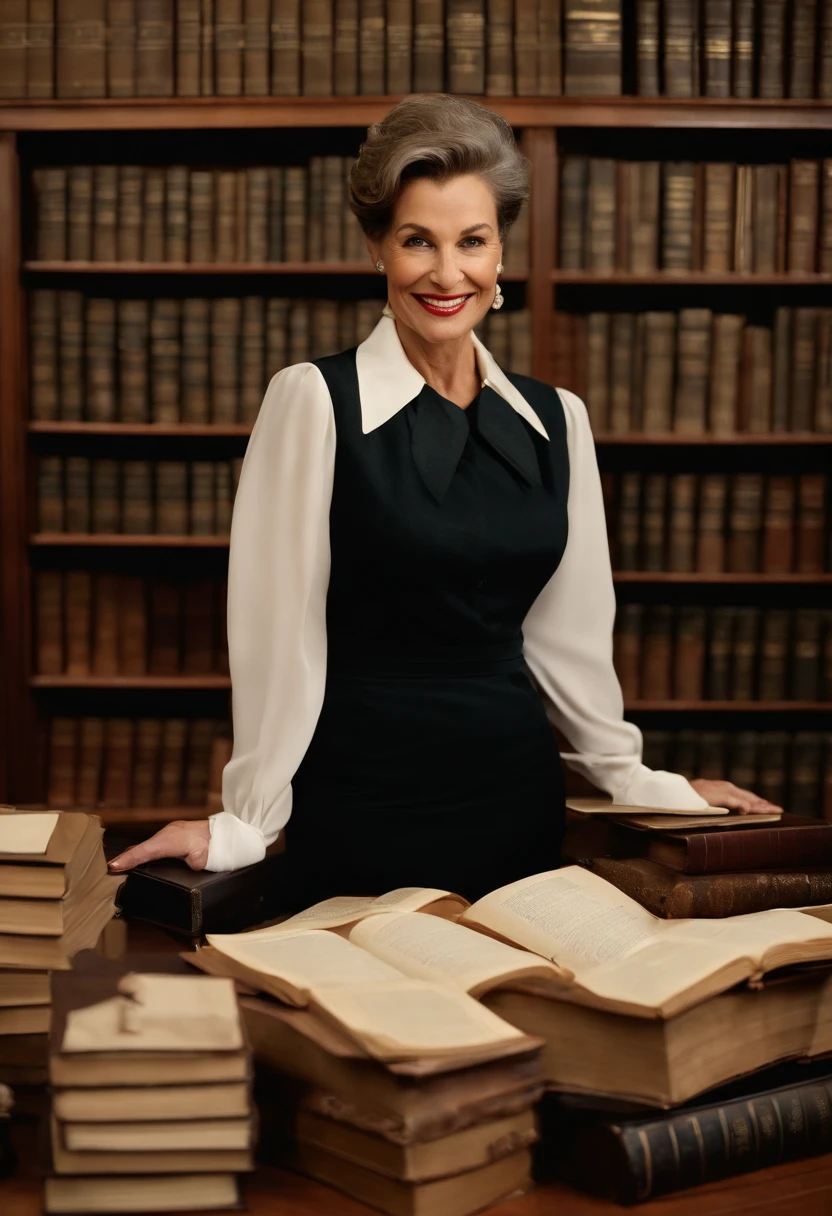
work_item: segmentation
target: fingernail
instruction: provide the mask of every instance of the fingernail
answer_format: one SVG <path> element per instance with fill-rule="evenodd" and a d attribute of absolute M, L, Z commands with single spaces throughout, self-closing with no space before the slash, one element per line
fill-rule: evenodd
<path fill-rule="evenodd" d="M 121 869 L 121 862 L 118 858 L 110 861 L 109 864 L 110 869 Z"/>

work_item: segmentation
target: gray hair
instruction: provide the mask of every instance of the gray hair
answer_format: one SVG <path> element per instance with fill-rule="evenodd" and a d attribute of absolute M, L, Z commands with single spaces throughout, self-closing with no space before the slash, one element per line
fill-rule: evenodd
<path fill-rule="evenodd" d="M 381 121 L 370 126 L 350 175 L 349 203 L 365 234 L 374 240 L 384 235 L 390 225 L 394 205 L 405 183 L 418 177 L 442 182 L 466 173 L 482 176 L 495 198 L 500 240 L 504 239 L 529 195 L 529 162 L 518 150 L 510 123 L 502 116 L 469 99 L 449 94 L 410 95 L 392 107 Z"/>

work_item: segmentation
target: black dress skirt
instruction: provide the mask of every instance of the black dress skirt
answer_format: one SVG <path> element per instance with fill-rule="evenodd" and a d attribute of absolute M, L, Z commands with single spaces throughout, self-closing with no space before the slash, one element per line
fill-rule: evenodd
<path fill-rule="evenodd" d="M 568 454 L 563 406 L 555 390 L 526 376 L 509 376 L 543 423 L 548 441 L 488 385 L 465 411 L 428 388 L 380 427 L 363 435 L 355 349 L 317 361 L 332 397 L 336 429 L 334 484 L 330 513 L 331 573 L 327 601 L 327 678 L 322 710 L 311 743 L 293 780 L 293 809 L 286 833 L 295 904 L 300 905 L 335 894 L 377 894 L 401 886 L 436 886 L 475 899 L 490 889 L 557 865 L 564 813 L 563 777 L 556 741 L 523 654 L 522 621 L 559 564 L 567 539 Z"/>

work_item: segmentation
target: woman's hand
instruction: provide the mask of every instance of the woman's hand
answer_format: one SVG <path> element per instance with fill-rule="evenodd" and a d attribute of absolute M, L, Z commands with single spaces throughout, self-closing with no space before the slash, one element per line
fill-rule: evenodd
<path fill-rule="evenodd" d="M 689 782 L 696 792 L 712 806 L 722 806 L 742 814 L 781 813 L 783 808 L 772 803 L 750 791 L 741 788 L 727 781 L 704 779 L 696 779 Z"/>
<path fill-rule="evenodd" d="M 192 870 L 203 870 L 207 863 L 210 841 L 210 823 L 206 820 L 173 821 L 147 840 L 130 848 L 109 862 L 110 872 L 119 873 L 152 860 L 167 858 L 183 858 Z"/>

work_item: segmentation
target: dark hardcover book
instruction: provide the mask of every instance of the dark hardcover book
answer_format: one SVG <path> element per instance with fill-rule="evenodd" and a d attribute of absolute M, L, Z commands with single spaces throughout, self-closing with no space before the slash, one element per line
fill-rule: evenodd
<path fill-rule="evenodd" d="M 564 94 L 571 96 L 617 96 L 621 94 L 622 21 L 620 0 L 564 0 Z"/>
<path fill-rule="evenodd" d="M 487 0 L 486 15 L 486 78 L 485 93 L 490 96 L 506 97 L 514 94 L 514 58 L 513 7 L 512 0 Z"/>
<path fill-rule="evenodd" d="M 353 96 L 359 93 L 359 0 L 334 0 L 333 57 L 334 93 L 339 96 Z"/>
<path fill-rule="evenodd" d="M 537 0 L 515 0 L 514 23 L 514 78 L 516 82 L 516 92 L 518 96 L 537 96 L 540 90 L 539 71 L 540 34 L 538 23 L 539 9 L 546 6 L 538 5 Z M 487 28 L 487 36 L 490 42 L 492 35 L 489 10 L 489 24 Z"/>
<path fill-rule="evenodd" d="M 683 308 L 678 315 L 677 348 L 677 375 L 674 408 L 673 430 L 680 433 L 700 433 L 706 430 L 711 342 L 712 314 L 710 310 L 699 308 Z"/>
<path fill-rule="evenodd" d="M 269 92 L 270 24 L 270 0 L 245 0 L 244 8 L 243 53 L 243 91 L 245 95 L 266 96 Z"/>
<path fill-rule="evenodd" d="M 67 170 L 63 168 L 34 168 L 31 175 L 32 191 L 35 210 L 35 255 L 38 260 L 63 261 L 67 256 Z"/>
<path fill-rule="evenodd" d="M 138 96 L 151 97 L 168 97 L 174 95 L 174 0 L 141 0 L 137 10 L 136 60 L 136 92 Z"/>
<path fill-rule="evenodd" d="M 58 370 L 57 359 L 58 327 L 58 296 L 55 290 L 41 290 L 30 293 L 29 327 L 30 377 L 30 409 L 33 420 L 57 420 L 59 416 Z"/>
<path fill-rule="evenodd" d="M 137 0 L 107 0 L 107 64 L 107 97 L 131 97 L 136 95 L 136 8 Z"/>
<path fill-rule="evenodd" d="M 61 571 L 41 570 L 36 572 L 34 584 L 36 619 L 36 671 L 41 674 L 61 674 L 64 669 L 62 620 L 63 616 L 63 575 Z"/>
<path fill-rule="evenodd" d="M 56 96 L 60 98 L 82 99 L 106 96 L 106 17 L 105 0 L 56 0 Z M 24 64 L 26 55 L 21 54 Z"/>
<path fill-rule="evenodd" d="M 761 0 L 759 21 L 758 80 L 758 95 L 763 98 L 781 98 L 785 96 L 784 81 L 784 71 L 786 55 L 786 33 L 788 5 L 787 0 Z"/>
<path fill-rule="evenodd" d="M 413 7 L 412 0 L 386 0 L 385 11 L 385 29 L 386 43 L 385 66 L 386 93 L 390 95 L 411 93 L 412 89 L 413 15 Z"/>
<path fill-rule="evenodd" d="M 30 99 L 53 98 L 55 86 L 55 39 L 54 0 L 28 0 L 25 61 L 26 79 L 26 97 Z M 0 70 L 0 79 L 4 74 Z"/>
<path fill-rule="evenodd" d="M 230 96 L 240 96 L 243 92 L 243 42 L 244 38 L 243 9 L 243 0 L 215 0 L 215 83 L 217 95 Z"/>
<path fill-rule="evenodd" d="M 144 171 L 142 166 L 121 166 L 118 171 L 118 190 L 116 228 L 116 260 L 134 262 L 142 260 L 142 231 L 143 223 L 142 200 L 144 185 Z"/>
<path fill-rule="evenodd" d="M 270 35 L 271 63 L 271 93 L 280 96 L 297 96 L 301 94 L 300 8 L 300 0 L 272 0 Z"/>
<path fill-rule="evenodd" d="M 147 461 L 125 461 L 123 465 L 122 488 L 122 526 L 125 534 L 148 534 L 154 531 L 154 514 L 152 465 Z"/>
<path fill-rule="evenodd" d="M 415 92 L 441 92 L 444 86 L 444 33 L 442 0 L 414 0 L 414 48 L 413 87 Z"/>
<path fill-rule="evenodd" d="M 665 94 L 674 97 L 692 97 L 698 94 L 698 6 L 695 0 L 663 0 L 662 10 L 663 42 L 663 81 Z"/>
<path fill-rule="evenodd" d="M 184 166 L 175 165 L 167 168 L 165 172 L 166 181 L 164 222 L 165 234 L 165 260 L 169 262 L 187 262 L 189 241 L 188 225 L 189 169 Z"/>
<path fill-rule="evenodd" d="M 74 165 L 69 168 L 67 184 L 68 204 L 68 220 L 66 254 L 69 259 L 87 261 L 92 259 L 93 237 L 92 209 L 93 191 L 93 171 L 92 166 Z"/>
<path fill-rule="evenodd" d="M 704 0 L 704 96 L 726 98 L 731 95 L 732 23 L 732 0 Z"/>
<path fill-rule="evenodd" d="M 792 160 L 790 167 L 789 186 L 788 268 L 791 273 L 806 274 L 815 272 L 818 235 L 820 184 L 820 161 L 806 160 Z"/>
<path fill-rule="evenodd" d="M 58 372 L 60 384 L 60 418 L 65 421 L 76 421 L 84 418 L 84 388 L 83 365 L 84 331 L 84 298 L 80 292 L 70 291 L 60 291 L 58 298 L 59 333 Z"/>
<path fill-rule="evenodd" d="M 538 94 L 542 96 L 551 96 L 560 95 L 563 91 L 563 71 L 562 60 L 563 56 L 562 35 L 562 0 L 546 0 L 538 6 Z"/>
<path fill-rule="evenodd" d="M 483 94 L 485 90 L 485 23 L 484 0 L 447 0 L 445 11 L 448 91 L 455 94 Z"/>
<path fill-rule="evenodd" d="M 660 95 L 659 78 L 660 46 L 660 0 L 636 0 L 636 90 L 638 95 L 655 97 Z"/>
<path fill-rule="evenodd" d="M 791 10 L 791 17 L 788 97 L 798 99 L 808 99 L 816 96 L 816 73 L 817 29 L 819 0 L 794 0 Z"/>
<path fill-rule="evenodd" d="M 175 73 L 176 95 L 194 97 L 200 94 L 201 0 L 176 0 L 176 45 L 175 52 L 176 68 Z"/>
<path fill-rule="evenodd" d="M 754 53 L 755 31 L 755 0 L 734 0 L 732 51 L 732 96 L 740 98 L 751 98 L 754 94 Z"/>
<path fill-rule="evenodd" d="M 192 938 L 211 932 L 241 932 L 280 915 L 286 906 L 286 859 L 283 853 L 273 853 L 254 865 L 230 872 L 192 871 L 181 861 L 159 861 L 140 866 L 127 875 L 117 897 L 117 902 L 124 917 L 145 921 Z"/>
<path fill-rule="evenodd" d="M 150 421 L 171 425 L 180 421 L 179 377 L 180 369 L 180 301 L 169 299 L 158 299 L 151 302 L 150 327 Z"/>
<path fill-rule="evenodd" d="M 333 95 L 333 0 L 305 0 L 300 9 L 302 92 L 305 96 Z M 383 20 L 382 16 L 382 36 L 383 40 Z"/>
<path fill-rule="evenodd" d="M 210 331 L 210 301 L 202 298 L 190 298 L 183 301 L 181 363 L 182 421 L 188 423 L 207 423 L 210 419 L 210 387 L 209 383 L 210 355 L 209 335 Z"/>

